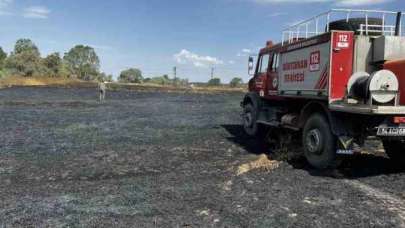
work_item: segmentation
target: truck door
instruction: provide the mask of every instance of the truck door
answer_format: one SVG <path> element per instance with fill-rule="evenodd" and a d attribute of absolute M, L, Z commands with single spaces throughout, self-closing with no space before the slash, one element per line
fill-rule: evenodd
<path fill-rule="evenodd" d="M 270 53 L 264 53 L 266 54 L 261 54 L 259 57 L 257 68 L 255 76 L 255 90 L 261 97 L 265 97 L 268 94 L 267 89 L 267 83 L 269 71 L 269 66 L 271 58 L 271 57 Z"/>
<path fill-rule="evenodd" d="M 280 55 L 279 53 L 274 53 L 272 58 L 270 70 L 269 75 L 267 80 L 268 86 L 268 94 L 269 96 L 276 95 L 278 94 L 279 80 L 278 70 Z"/>

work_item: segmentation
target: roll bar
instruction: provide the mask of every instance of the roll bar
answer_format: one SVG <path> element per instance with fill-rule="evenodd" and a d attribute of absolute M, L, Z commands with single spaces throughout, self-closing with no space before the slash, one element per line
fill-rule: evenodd
<path fill-rule="evenodd" d="M 332 9 L 309 19 L 302 21 L 283 30 L 282 35 L 282 45 L 289 44 L 303 38 L 308 38 L 322 34 L 330 31 L 330 23 L 335 20 L 346 19 L 347 23 L 353 18 L 353 14 L 358 14 L 363 15 L 365 19 L 365 23 L 360 26 L 359 32 L 363 35 L 369 35 L 369 33 L 374 33 L 379 32 L 383 35 L 390 35 L 403 36 L 402 22 L 401 18 L 405 15 L 405 13 L 401 12 L 374 10 L 343 9 Z M 369 24 L 368 20 L 372 14 L 372 18 L 380 18 L 382 21 L 382 25 Z"/>

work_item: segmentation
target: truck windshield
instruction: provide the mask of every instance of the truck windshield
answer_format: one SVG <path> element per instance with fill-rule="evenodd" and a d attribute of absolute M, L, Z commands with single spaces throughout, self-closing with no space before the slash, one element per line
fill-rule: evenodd
<path fill-rule="evenodd" d="M 258 73 L 266 73 L 268 70 L 269 63 L 269 59 L 270 55 L 269 54 L 265 54 L 260 57 L 260 63 Z"/>

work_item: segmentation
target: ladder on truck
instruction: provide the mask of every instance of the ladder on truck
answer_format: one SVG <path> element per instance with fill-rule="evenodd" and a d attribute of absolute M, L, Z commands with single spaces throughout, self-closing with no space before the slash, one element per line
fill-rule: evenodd
<path fill-rule="evenodd" d="M 360 25 L 360 27 L 357 32 L 361 35 L 365 35 L 374 34 L 391 36 L 395 35 L 404 36 L 402 25 L 403 24 L 401 18 L 405 13 L 400 12 L 376 10 L 367 10 L 345 9 L 332 9 L 309 19 L 302 21 L 283 30 L 282 35 L 282 45 L 290 44 L 302 39 L 307 39 L 325 33 L 330 32 L 330 23 L 339 20 L 346 20 L 347 23 L 352 19 L 362 17 L 365 19 L 365 23 Z M 376 18 L 381 19 L 382 23 L 381 25 L 369 24 L 369 18 Z"/>

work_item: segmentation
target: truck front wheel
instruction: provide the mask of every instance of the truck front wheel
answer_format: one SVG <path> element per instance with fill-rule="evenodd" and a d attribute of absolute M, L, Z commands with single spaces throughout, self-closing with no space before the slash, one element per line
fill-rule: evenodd
<path fill-rule="evenodd" d="M 336 144 L 337 140 L 335 136 L 332 134 L 329 123 L 323 115 L 319 114 L 313 114 L 307 121 L 304 127 L 303 136 L 303 143 L 305 156 L 310 165 L 318 169 L 336 168 L 338 166 L 338 162 L 336 154 Z"/>
<path fill-rule="evenodd" d="M 405 165 L 405 142 L 403 141 L 397 141 L 383 140 L 383 143 L 386 153 L 391 160 L 395 163 L 399 165 Z"/>
<path fill-rule="evenodd" d="M 258 111 L 251 103 L 249 103 L 244 106 L 243 115 L 243 124 L 245 132 L 250 136 L 256 136 L 259 134 L 260 128 L 259 124 L 257 123 Z"/>

